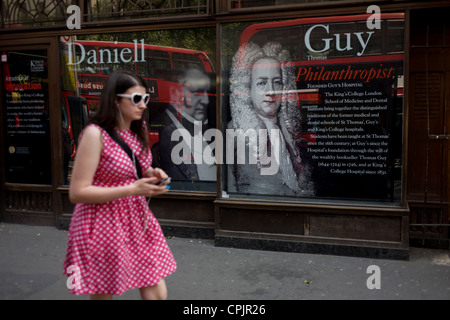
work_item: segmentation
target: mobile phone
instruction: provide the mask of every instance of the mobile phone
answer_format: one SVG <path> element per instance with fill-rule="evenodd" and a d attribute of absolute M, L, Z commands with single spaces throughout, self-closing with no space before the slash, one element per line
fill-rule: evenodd
<path fill-rule="evenodd" d="M 160 185 L 163 184 L 168 181 L 171 180 L 171 177 L 169 177 L 164 179 L 163 179 L 156 183 L 156 185 Z"/>

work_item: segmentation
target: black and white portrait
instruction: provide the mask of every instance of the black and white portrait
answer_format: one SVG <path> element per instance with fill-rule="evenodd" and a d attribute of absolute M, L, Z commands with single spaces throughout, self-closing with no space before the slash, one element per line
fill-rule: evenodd
<path fill-rule="evenodd" d="M 253 129 L 257 135 L 246 135 L 246 150 L 249 159 L 256 159 L 255 165 L 248 161 L 243 164 L 235 163 L 228 166 L 228 177 L 229 191 L 233 192 L 252 194 L 273 194 L 291 196 L 310 196 L 314 194 L 313 183 L 311 182 L 309 168 L 303 163 L 298 146 L 298 142 L 295 138 L 300 128 L 301 116 L 297 101 L 292 98 L 292 91 L 296 89 L 294 69 L 290 64 L 289 52 L 283 49 L 279 43 L 270 42 L 261 47 L 253 43 L 246 43 L 240 47 L 233 59 L 232 68 L 230 76 L 230 96 L 229 100 L 231 120 L 228 124 L 228 129 L 247 131 Z M 269 164 L 276 169 L 269 173 L 264 173 L 265 167 Z M 267 161 L 267 157 L 271 157 L 271 161 Z M 275 167 L 273 161 L 277 162 Z"/>

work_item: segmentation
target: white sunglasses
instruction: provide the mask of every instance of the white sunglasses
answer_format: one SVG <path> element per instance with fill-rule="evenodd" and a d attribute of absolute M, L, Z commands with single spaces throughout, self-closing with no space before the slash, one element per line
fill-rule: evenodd
<path fill-rule="evenodd" d="M 143 95 L 139 93 L 133 93 L 131 94 L 116 94 L 117 96 L 122 97 L 130 98 L 131 102 L 135 105 L 139 105 L 141 103 L 142 99 L 146 105 L 148 104 L 150 97 L 150 95 L 148 94 Z"/>

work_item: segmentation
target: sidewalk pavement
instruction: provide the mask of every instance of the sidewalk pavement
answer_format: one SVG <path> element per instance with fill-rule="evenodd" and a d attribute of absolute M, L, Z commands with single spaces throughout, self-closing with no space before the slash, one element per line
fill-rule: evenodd
<path fill-rule="evenodd" d="M 168 242 L 178 263 L 178 271 L 166 279 L 169 293 L 169 300 L 294 300 L 345 299 L 372 300 L 376 299 L 393 300 L 426 300 L 431 299 L 450 300 L 450 264 L 449 251 L 411 248 L 409 261 L 385 260 L 324 255 L 261 251 L 216 247 L 213 240 L 170 238 Z M 32 226 L 4 223 L 0 223 L 0 300 L 28 300 L 32 299 L 53 300 L 86 300 L 87 296 L 74 296 L 69 293 L 66 286 L 66 277 L 62 275 L 62 265 L 65 255 L 68 232 L 51 227 Z M 380 289 L 368 289 L 367 283 L 370 277 L 376 276 L 367 270 L 372 265 L 378 266 L 380 271 Z M 118 300 L 140 300 L 138 290 L 131 290 L 123 295 L 114 298 Z"/>

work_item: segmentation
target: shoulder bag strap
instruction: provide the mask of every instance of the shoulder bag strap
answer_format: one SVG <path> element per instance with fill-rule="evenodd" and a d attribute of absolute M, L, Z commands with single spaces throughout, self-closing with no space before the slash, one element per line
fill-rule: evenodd
<path fill-rule="evenodd" d="M 115 130 L 111 129 L 110 130 L 106 130 L 106 132 L 110 135 L 113 140 L 117 142 L 122 149 L 127 153 L 130 158 L 134 163 L 139 180 L 140 179 L 142 178 L 142 169 L 140 165 L 139 160 L 135 156 L 136 161 L 133 161 L 133 152 L 129 146 L 121 139 Z"/>

